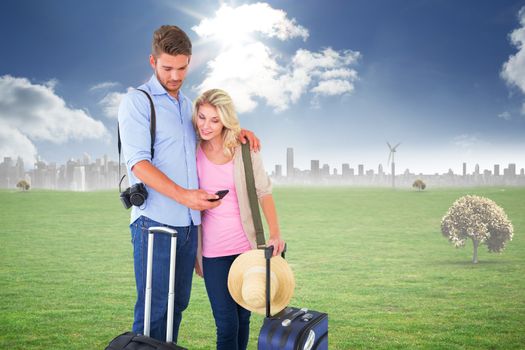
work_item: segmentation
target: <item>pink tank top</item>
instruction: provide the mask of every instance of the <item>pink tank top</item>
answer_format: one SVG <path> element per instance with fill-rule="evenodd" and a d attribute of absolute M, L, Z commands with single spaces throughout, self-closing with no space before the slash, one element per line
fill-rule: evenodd
<path fill-rule="evenodd" d="M 220 190 L 228 189 L 229 193 L 221 200 L 222 204 L 213 209 L 203 211 L 202 214 L 202 249 L 203 256 L 207 258 L 233 255 L 242 253 L 251 249 L 251 246 L 244 231 L 242 226 L 240 212 L 234 180 L 234 167 L 233 160 L 225 164 L 217 164 L 210 162 L 199 145 L 197 152 L 197 167 L 199 183 L 200 188 L 210 193 L 214 193 Z"/>

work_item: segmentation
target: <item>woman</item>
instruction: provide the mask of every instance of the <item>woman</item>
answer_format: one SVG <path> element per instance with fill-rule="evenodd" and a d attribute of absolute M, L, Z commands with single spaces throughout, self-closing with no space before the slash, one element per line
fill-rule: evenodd
<path fill-rule="evenodd" d="M 231 98 L 225 91 L 213 89 L 205 92 L 194 101 L 193 122 L 200 140 L 197 152 L 197 168 L 200 188 L 212 193 L 222 190 L 229 190 L 228 194 L 223 198 L 220 206 L 203 212 L 202 219 L 202 271 L 196 266 L 197 273 L 203 277 L 217 327 L 217 350 L 245 350 L 248 342 L 250 312 L 239 305 L 231 298 L 227 285 L 228 273 L 231 265 L 238 255 L 256 247 L 255 230 L 251 216 L 244 174 L 244 167 L 238 135 L 241 130 Z M 257 194 L 269 227 L 270 235 L 267 245 L 274 245 L 274 255 L 280 254 L 284 248 L 284 242 L 281 238 L 274 201 L 271 192 L 271 183 L 264 170 L 260 154 L 251 152 Z"/>

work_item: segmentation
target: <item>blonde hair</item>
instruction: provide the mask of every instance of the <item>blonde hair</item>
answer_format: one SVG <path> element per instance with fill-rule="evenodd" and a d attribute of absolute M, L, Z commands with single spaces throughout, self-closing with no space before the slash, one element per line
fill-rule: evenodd
<path fill-rule="evenodd" d="M 234 151 L 239 144 L 238 137 L 241 130 L 240 124 L 231 97 L 224 91 L 220 89 L 210 89 L 201 94 L 194 102 L 194 105 L 192 119 L 194 127 L 197 131 L 197 125 L 198 111 L 199 107 L 205 104 L 209 104 L 216 108 L 220 120 L 224 127 L 222 131 L 224 154 L 229 158 L 233 157 Z"/>

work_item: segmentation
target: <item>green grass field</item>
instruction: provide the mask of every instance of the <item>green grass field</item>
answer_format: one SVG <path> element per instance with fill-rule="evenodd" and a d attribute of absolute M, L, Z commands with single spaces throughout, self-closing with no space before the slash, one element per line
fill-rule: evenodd
<path fill-rule="evenodd" d="M 274 192 L 284 237 L 289 245 L 287 258 L 296 276 L 296 290 L 291 304 L 329 313 L 330 349 L 524 349 L 525 343 L 525 188 L 506 188 L 448 189 L 419 192 L 381 189 L 331 188 L 276 188 Z M 78 193 L 41 191 L 19 192 L 0 190 L 0 349 L 103 349 L 115 335 L 130 329 L 135 294 L 128 217 L 129 213 L 123 209 L 115 192 Z M 502 254 L 489 254 L 484 246 L 479 251 L 479 264 L 471 265 L 472 245 L 462 249 L 454 249 L 440 233 L 440 220 L 455 199 L 465 194 L 477 194 L 489 197 L 505 209 L 514 226 L 515 237 Z M 202 279 L 195 278 L 190 306 L 184 316 L 179 342 L 190 349 L 214 349 L 215 329 Z M 256 349 L 256 338 L 263 318 L 255 314 L 252 318 L 250 349 Z"/>

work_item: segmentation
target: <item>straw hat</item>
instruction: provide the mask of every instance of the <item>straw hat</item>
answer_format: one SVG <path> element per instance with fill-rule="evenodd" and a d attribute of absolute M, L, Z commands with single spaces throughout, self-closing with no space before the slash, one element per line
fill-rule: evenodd
<path fill-rule="evenodd" d="M 241 306 L 250 311 L 265 315 L 266 311 L 266 261 L 264 255 L 264 250 L 256 249 L 244 253 L 238 256 L 233 263 L 230 269 L 228 277 L 228 289 L 233 299 Z M 294 276 L 290 267 L 286 261 L 280 256 L 275 256 L 271 258 L 270 291 L 270 314 L 275 315 L 286 307 L 293 295 L 295 284 Z"/>

